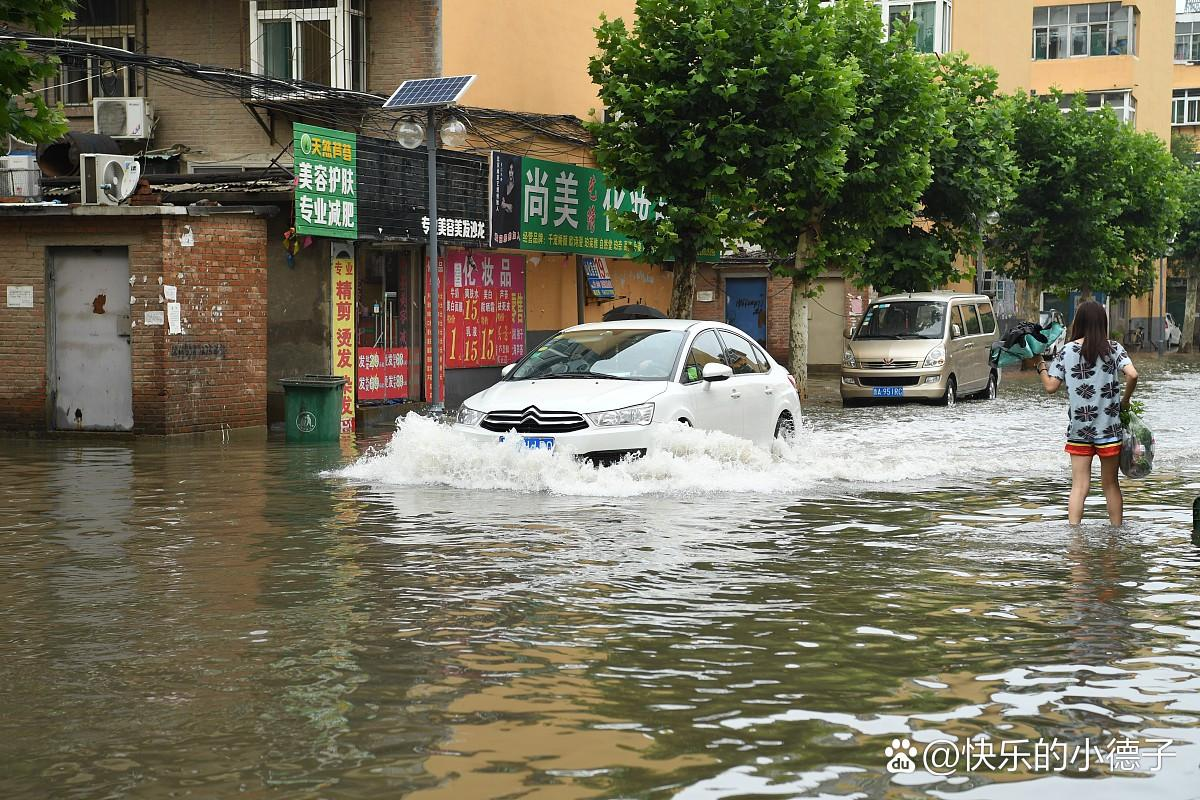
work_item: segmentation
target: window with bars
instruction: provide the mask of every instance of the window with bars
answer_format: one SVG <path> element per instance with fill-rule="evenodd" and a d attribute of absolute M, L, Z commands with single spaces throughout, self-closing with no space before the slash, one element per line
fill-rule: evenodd
<path fill-rule="evenodd" d="M 251 71 L 261 75 L 289 80 L 303 80 L 337 88 L 366 91 L 366 0 L 250 0 L 249 9 Z"/>
<path fill-rule="evenodd" d="M 1200 87 L 1191 89 L 1181 89 L 1173 91 L 1172 106 L 1172 126 L 1183 126 L 1200 125 Z"/>
<path fill-rule="evenodd" d="M 1137 101 L 1132 92 L 1127 90 L 1092 92 L 1083 93 L 1086 99 L 1086 111 L 1095 112 L 1103 108 L 1110 108 L 1122 122 L 1131 125 L 1135 124 L 1136 118 Z M 1064 112 L 1069 111 L 1073 104 L 1075 95 L 1064 95 L 1059 101 L 1059 106 Z"/>
<path fill-rule="evenodd" d="M 1174 60 L 1178 62 L 1200 62 L 1200 22 L 1177 22 L 1175 28 L 1175 39 Z"/>
<path fill-rule="evenodd" d="M 94 98 L 132 96 L 139 94 L 135 72 L 115 60 L 99 56 L 90 58 L 63 57 L 58 75 L 47 85 L 49 100 L 67 106 L 87 106 Z M 136 14 L 141 5 L 134 0 L 85 0 L 78 4 L 75 18 L 61 36 L 66 38 L 124 50 L 137 50 L 136 33 Z"/>
<path fill-rule="evenodd" d="M 1039 60 L 1136 54 L 1136 41 L 1138 13 L 1134 7 L 1115 2 L 1036 7 L 1033 13 L 1033 60 Z"/>
<path fill-rule="evenodd" d="M 886 36 L 890 36 L 896 27 L 911 22 L 916 24 L 916 33 L 915 44 L 918 51 L 932 53 L 945 53 L 950 50 L 951 16 L 951 0 L 877 0 L 876 4 L 880 7 Z"/>

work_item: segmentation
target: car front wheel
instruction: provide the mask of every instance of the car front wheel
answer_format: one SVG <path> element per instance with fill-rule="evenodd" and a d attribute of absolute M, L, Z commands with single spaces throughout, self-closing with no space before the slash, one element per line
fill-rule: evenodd
<path fill-rule="evenodd" d="M 794 437 L 795 433 L 795 422 L 790 414 L 784 413 L 778 418 L 774 434 L 774 439 L 790 439 Z"/>
<path fill-rule="evenodd" d="M 945 393 L 939 401 L 939 404 L 948 407 L 955 407 L 957 399 L 957 387 L 955 377 L 949 377 Z"/>

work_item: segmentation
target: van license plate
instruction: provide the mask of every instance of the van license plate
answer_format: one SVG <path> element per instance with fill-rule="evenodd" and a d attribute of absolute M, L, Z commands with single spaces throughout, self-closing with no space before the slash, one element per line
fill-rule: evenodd
<path fill-rule="evenodd" d="M 554 437 L 541 437 L 527 436 L 523 438 L 523 444 L 527 449 L 546 450 L 553 450 L 554 446 Z M 501 442 L 505 441 L 507 437 L 500 437 Z"/>
<path fill-rule="evenodd" d="M 879 398 L 896 398 L 904 396 L 904 387 L 874 387 L 872 391 L 872 396 Z"/>

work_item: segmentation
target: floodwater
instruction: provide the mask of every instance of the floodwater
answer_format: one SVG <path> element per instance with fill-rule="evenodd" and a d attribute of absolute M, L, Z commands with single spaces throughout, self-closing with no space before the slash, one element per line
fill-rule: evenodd
<path fill-rule="evenodd" d="M 1109 528 L 1097 493 L 1080 529 L 1066 526 L 1063 400 L 1040 394 L 1026 376 L 1006 382 L 996 403 L 852 410 L 811 404 L 795 446 L 772 454 L 692 430 L 675 434 L 666 453 L 601 471 L 542 453 L 464 445 L 447 429 L 418 419 L 391 437 L 329 447 L 290 447 L 279 441 L 107 441 L 0 439 L 0 704 L 0 798 L 687 798 L 1200 798 L 1200 549 L 1191 543 L 1191 502 L 1200 492 L 1200 363 L 1143 359 L 1142 395 L 1160 444 L 1154 475 L 1126 483 L 1127 526 Z M 962 755 L 956 770 L 931 775 L 925 758 L 938 747 Z M 913 772 L 889 772 L 890 746 L 912 754 Z"/>

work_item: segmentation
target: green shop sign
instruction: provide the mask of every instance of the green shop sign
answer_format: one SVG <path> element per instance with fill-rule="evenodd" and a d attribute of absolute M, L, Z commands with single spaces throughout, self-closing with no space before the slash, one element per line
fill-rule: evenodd
<path fill-rule="evenodd" d="M 295 180 L 295 216 L 297 233 L 357 240 L 357 143 L 355 134 L 295 123 L 293 154 Z"/>
<path fill-rule="evenodd" d="M 640 245 L 612 228 L 607 211 L 633 212 L 644 220 L 657 213 L 658 203 L 639 191 L 624 191 L 608 187 L 604 174 L 597 169 L 497 152 L 492 153 L 491 217 L 492 246 L 551 252 L 567 252 L 627 259 L 641 250 Z"/>

